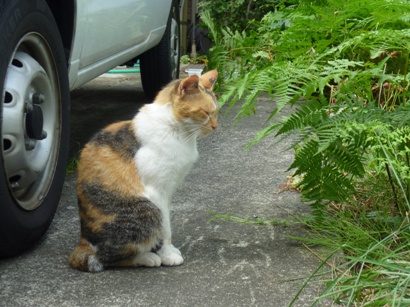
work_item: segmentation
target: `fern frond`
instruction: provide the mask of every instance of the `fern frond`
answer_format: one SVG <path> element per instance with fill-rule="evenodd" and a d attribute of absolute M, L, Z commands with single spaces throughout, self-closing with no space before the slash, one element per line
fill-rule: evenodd
<path fill-rule="evenodd" d="M 294 114 L 291 115 L 287 118 L 283 120 L 283 123 L 277 133 L 277 135 L 283 134 L 295 130 L 297 130 L 311 126 L 315 126 L 319 122 L 325 120 L 328 116 L 325 110 L 321 109 L 321 105 L 316 101 L 311 101 L 301 106 L 301 107 L 296 110 Z"/>
<path fill-rule="evenodd" d="M 354 176 L 359 177 L 363 176 L 365 172 L 364 165 L 364 160 L 362 157 L 362 153 L 357 150 L 359 149 L 355 146 L 346 146 L 341 142 L 333 142 L 333 148 L 329 148 L 329 153 L 331 156 L 331 161 L 339 173 L 347 174 L 350 176 Z"/>
<path fill-rule="evenodd" d="M 351 180 L 334 164 L 334 157 L 318 152 L 319 144 L 317 141 L 311 140 L 296 151 L 295 159 L 290 168 L 297 168 L 295 175 L 302 175 L 302 179 L 298 186 L 302 188 L 302 196 L 305 201 L 315 201 L 320 204 L 324 201 L 344 201 L 349 197 L 349 193 L 354 190 Z M 337 153 L 335 150 L 333 153 Z"/>

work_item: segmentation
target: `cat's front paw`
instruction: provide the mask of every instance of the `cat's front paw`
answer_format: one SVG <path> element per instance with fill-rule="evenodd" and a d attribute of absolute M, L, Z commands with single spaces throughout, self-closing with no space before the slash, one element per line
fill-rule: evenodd
<path fill-rule="evenodd" d="M 182 255 L 180 251 L 178 250 L 180 249 L 178 249 L 172 245 L 170 245 L 169 248 L 172 252 L 177 254 L 181 256 Z"/>
<path fill-rule="evenodd" d="M 163 246 L 158 252 L 158 254 L 161 259 L 162 265 L 169 266 L 174 266 L 181 265 L 184 261 L 179 250 L 172 245 L 166 245 L 168 246 Z"/>
<path fill-rule="evenodd" d="M 181 265 L 184 261 L 181 255 L 175 254 L 177 253 L 174 253 L 161 257 L 162 264 L 166 266 L 176 266 Z"/>
<path fill-rule="evenodd" d="M 148 253 L 139 254 L 134 260 L 134 265 L 138 266 L 153 267 L 157 267 L 161 265 L 161 259 L 157 254 L 150 252 L 146 252 Z"/>

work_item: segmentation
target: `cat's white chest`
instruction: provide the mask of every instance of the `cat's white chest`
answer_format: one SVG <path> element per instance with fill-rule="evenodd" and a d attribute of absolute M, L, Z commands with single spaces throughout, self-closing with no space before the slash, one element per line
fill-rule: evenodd
<path fill-rule="evenodd" d="M 143 110 L 144 113 L 139 114 L 135 120 L 138 140 L 141 140 L 141 146 L 136 155 L 135 160 L 137 168 L 141 181 L 145 188 L 148 197 L 157 204 L 161 203 L 168 204 L 174 191 L 181 183 L 192 167 L 198 156 L 196 141 L 196 137 L 187 138 L 179 134 L 172 130 L 172 124 L 175 120 L 173 116 L 165 106 L 148 105 L 148 109 Z"/>

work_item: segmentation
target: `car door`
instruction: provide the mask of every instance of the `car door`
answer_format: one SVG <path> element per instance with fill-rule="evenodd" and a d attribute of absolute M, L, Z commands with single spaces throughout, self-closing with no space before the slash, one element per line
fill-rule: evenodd
<path fill-rule="evenodd" d="M 80 0 L 77 5 L 82 5 L 86 8 L 85 17 L 86 18 L 85 29 L 82 29 L 84 37 L 79 66 L 80 69 L 97 62 L 100 60 L 142 43 L 146 41 L 152 31 L 165 26 L 168 18 L 170 6 L 170 1 L 158 0 Z"/>

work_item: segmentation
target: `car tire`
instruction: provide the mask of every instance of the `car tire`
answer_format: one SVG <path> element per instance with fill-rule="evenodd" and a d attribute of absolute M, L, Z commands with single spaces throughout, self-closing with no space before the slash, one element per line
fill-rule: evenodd
<path fill-rule="evenodd" d="M 0 0 L 0 85 L 2 102 L 0 100 L 0 132 L 2 139 L 0 150 L 0 257 L 8 257 L 16 255 L 33 246 L 49 228 L 58 205 L 64 181 L 69 141 L 69 109 L 70 97 L 66 57 L 57 25 L 49 8 L 44 0 Z"/>
<path fill-rule="evenodd" d="M 172 4 L 169 18 L 167 24 L 166 30 L 159 44 L 146 52 L 139 57 L 140 61 L 141 82 L 145 93 L 148 99 L 153 100 L 162 87 L 169 83 L 171 81 L 179 78 L 180 60 L 180 13 L 178 1 L 174 0 Z"/>

